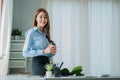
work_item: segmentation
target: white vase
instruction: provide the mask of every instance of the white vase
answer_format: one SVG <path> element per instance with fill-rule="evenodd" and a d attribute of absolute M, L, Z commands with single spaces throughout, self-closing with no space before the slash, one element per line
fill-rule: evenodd
<path fill-rule="evenodd" d="M 47 79 L 48 77 L 52 77 L 52 71 L 46 71 L 46 75 Z"/>
<path fill-rule="evenodd" d="M 20 36 L 19 35 L 15 35 L 15 40 L 20 40 Z"/>

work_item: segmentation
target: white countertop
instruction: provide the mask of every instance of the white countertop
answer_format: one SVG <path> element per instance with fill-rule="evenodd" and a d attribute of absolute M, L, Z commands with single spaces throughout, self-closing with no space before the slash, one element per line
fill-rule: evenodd
<path fill-rule="evenodd" d="M 49 78 L 37 76 L 25 75 L 8 75 L 6 78 L 6 80 L 120 80 L 120 76 L 114 76 L 104 77 L 90 76 L 76 76 L 62 77 L 51 77 Z"/>

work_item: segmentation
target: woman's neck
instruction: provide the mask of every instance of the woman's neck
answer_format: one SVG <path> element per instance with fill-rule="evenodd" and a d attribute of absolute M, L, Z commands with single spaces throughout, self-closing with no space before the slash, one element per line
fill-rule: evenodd
<path fill-rule="evenodd" d="M 43 32 L 43 28 L 37 26 L 40 31 Z"/>

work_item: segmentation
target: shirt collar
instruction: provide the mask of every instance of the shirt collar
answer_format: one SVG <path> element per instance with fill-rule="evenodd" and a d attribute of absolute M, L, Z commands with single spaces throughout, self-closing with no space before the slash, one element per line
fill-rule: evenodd
<path fill-rule="evenodd" d="M 35 25 L 33 29 L 35 31 L 39 31 L 42 35 L 43 33 L 43 32 L 41 32 Z M 46 34 L 46 29 L 45 27 L 44 32 L 44 34 Z"/>
<path fill-rule="evenodd" d="M 34 31 L 38 30 L 38 29 L 35 25 L 33 28 Z"/>

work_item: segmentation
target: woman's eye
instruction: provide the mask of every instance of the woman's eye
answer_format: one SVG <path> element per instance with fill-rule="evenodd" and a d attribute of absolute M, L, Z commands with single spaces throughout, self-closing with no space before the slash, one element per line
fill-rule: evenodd
<path fill-rule="evenodd" d="M 47 20 L 47 17 L 43 17 L 46 18 Z"/>
<path fill-rule="evenodd" d="M 38 18 L 42 18 L 47 19 L 47 17 L 41 16 Z"/>

